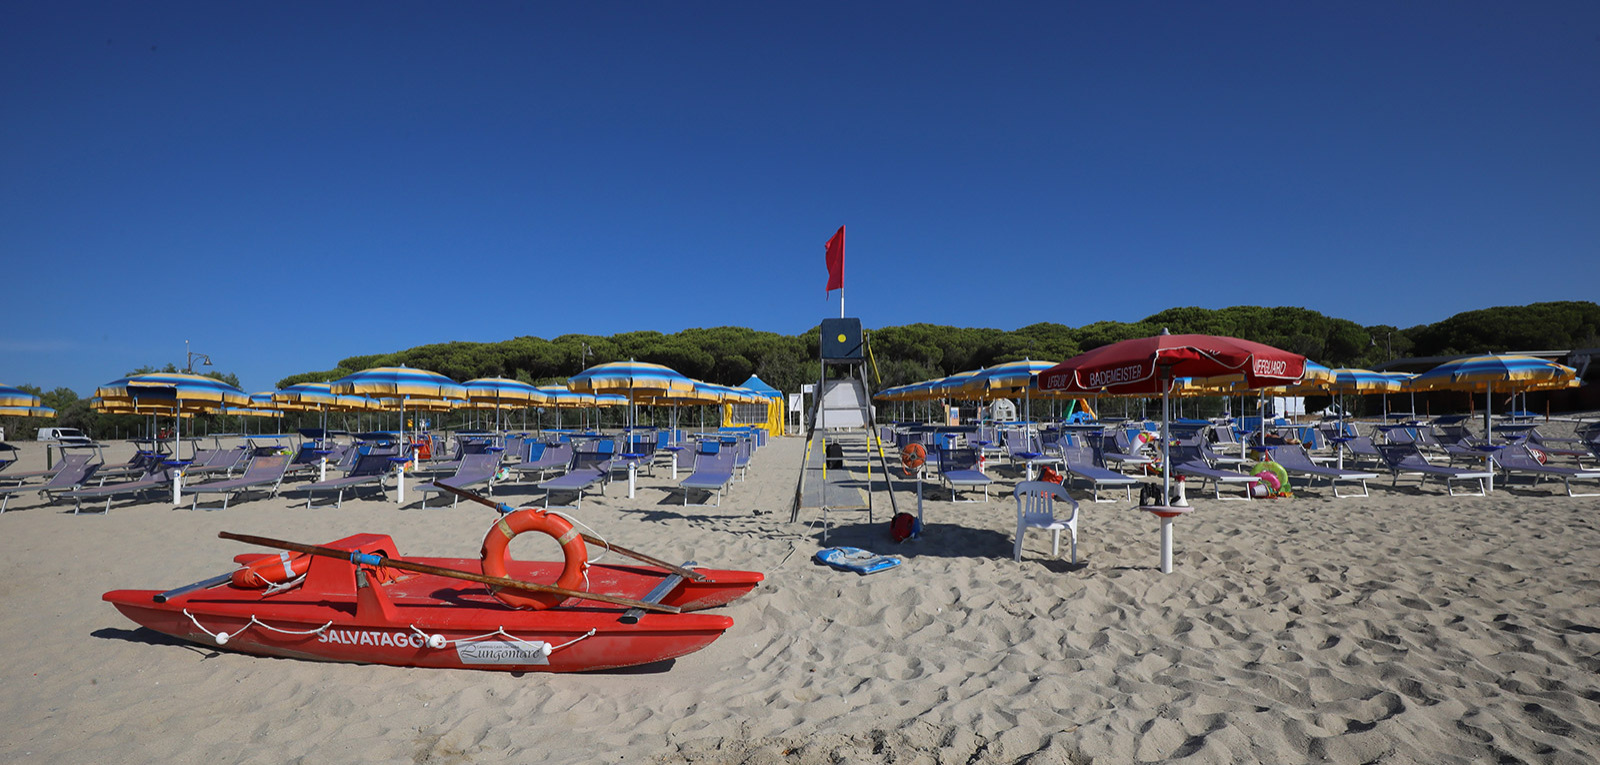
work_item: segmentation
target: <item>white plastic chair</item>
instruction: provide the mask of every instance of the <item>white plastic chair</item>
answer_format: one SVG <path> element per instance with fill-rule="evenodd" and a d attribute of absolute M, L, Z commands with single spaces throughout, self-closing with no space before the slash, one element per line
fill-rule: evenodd
<path fill-rule="evenodd" d="M 1014 559 L 1020 563 L 1024 532 L 1031 528 L 1053 531 L 1052 555 L 1058 558 L 1061 533 L 1064 529 L 1070 532 L 1071 562 L 1077 564 L 1076 552 L 1079 516 L 1078 502 L 1072 499 L 1062 485 L 1043 481 L 1020 482 L 1013 493 L 1017 501 L 1017 528 L 1014 549 Z M 1070 508 L 1070 514 L 1064 518 L 1056 517 L 1056 502 Z"/>

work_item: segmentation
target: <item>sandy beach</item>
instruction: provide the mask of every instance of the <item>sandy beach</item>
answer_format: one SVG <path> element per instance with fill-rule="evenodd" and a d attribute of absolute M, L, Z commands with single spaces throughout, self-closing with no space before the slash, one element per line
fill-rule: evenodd
<path fill-rule="evenodd" d="M 110 588 L 169 588 L 225 572 L 233 555 L 257 550 L 215 536 L 225 530 L 317 543 L 365 530 L 393 535 L 402 554 L 474 557 L 494 512 L 472 505 L 429 507 L 368 499 L 308 511 L 296 496 L 242 501 L 224 511 L 119 502 L 107 515 L 73 515 L 70 503 L 44 506 L 31 494 L 18 496 L 0 521 L 0 761 L 18 763 L 536 762 L 757 763 L 1503 762 L 1588 763 L 1600 756 L 1599 499 L 1568 499 L 1555 484 L 1498 490 L 1488 497 L 1448 497 L 1435 485 L 1374 481 L 1370 498 L 1335 499 L 1327 489 L 1301 490 L 1295 499 L 1221 503 L 1205 497 L 1176 526 L 1176 571 L 1159 573 L 1156 521 L 1127 502 L 1084 504 L 1079 565 L 1049 558 L 1049 535 L 1031 532 L 1020 565 L 1011 559 L 1015 517 L 1008 476 L 990 503 L 954 503 L 931 491 L 924 536 L 898 545 L 887 537 L 888 496 L 878 493 L 874 524 L 861 512 L 834 512 L 828 542 L 904 556 L 905 566 L 867 578 L 819 566 L 811 557 L 823 545 L 817 516 L 787 523 L 804 441 L 780 437 L 757 453 L 750 475 L 715 507 L 683 507 L 665 475 L 644 478 L 633 501 L 621 485 L 584 502 L 579 517 L 611 540 L 669 559 L 766 572 L 762 587 L 723 610 L 736 625 L 707 649 L 666 664 L 605 673 L 558 675 L 410 669 L 261 658 L 180 642 L 137 627 L 99 597 Z M 29 442 L 18 470 L 43 468 L 43 448 Z M 896 480 L 900 508 L 915 507 L 913 484 Z M 531 490 L 513 486 L 497 495 L 504 501 L 532 500 Z M 118 445 L 106 459 L 120 462 L 132 447 Z"/>

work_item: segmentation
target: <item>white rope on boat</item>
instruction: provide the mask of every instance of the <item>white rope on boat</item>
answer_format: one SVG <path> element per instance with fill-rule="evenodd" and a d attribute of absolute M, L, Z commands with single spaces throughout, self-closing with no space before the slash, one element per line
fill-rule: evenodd
<path fill-rule="evenodd" d="M 252 614 L 249 621 L 236 632 L 231 634 L 227 632 L 213 632 L 202 625 L 195 616 L 186 609 L 182 609 L 184 614 L 196 627 L 210 636 L 219 645 L 225 645 L 229 640 L 253 626 L 257 626 L 270 631 L 290 635 L 307 635 L 320 634 L 328 629 L 333 623 L 332 619 L 320 627 L 309 630 L 300 631 L 274 627 L 260 621 Z"/>
<path fill-rule="evenodd" d="M 497 637 L 501 637 L 520 645 L 529 651 L 547 656 L 551 653 L 565 648 L 596 634 L 597 630 L 593 628 L 574 639 L 560 645 L 555 645 L 541 641 L 529 641 L 506 632 L 502 626 L 493 632 L 475 636 L 448 640 L 440 634 L 428 634 L 413 624 L 409 626 L 413 632 L 423 638 L 431 648 L 441 649 L 466 643 L 478 642 Z"/>

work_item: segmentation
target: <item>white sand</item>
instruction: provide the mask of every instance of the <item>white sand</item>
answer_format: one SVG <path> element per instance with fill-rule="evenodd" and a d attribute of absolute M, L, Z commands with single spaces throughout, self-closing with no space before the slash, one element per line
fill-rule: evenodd
<path fill-rule="evenodd" d="M 374 500 L 309 510 L 289 499 L 246 501 L 221 512 L 119 504 L 106 516 L 73 517 L 70 504 L 45 507 L 26 494 L 0 522 L 0 762 L 175 762 L 1037 762 L 1594 762 L 1600 755 L 1600 536 L 1595 523 L 1600 500 L 1566 498 L 1548 485 L 1469 499 L 1376 482 L 1371 499 L 1335 499 L 1324 489 L 1289 500 L 1221 503 L 1204 498 L 1177 526 L 1176 572 L 1157 572 L 1157 522 L 1128 504 L 1085 504 L 1079 567 L 1049 558 L 1049 536 L 1031 532 L 1021 565 L 1010 560 L 1015 511 L 1009 497 L 982 505 L 930 501 L 924 538 L 898 545 L 887 539 L 888 501 L 881 492 L 874 526 L 860 512 L 836 513 L 832 542 L 904 555 L 904 567 L 869 577 L 833 571 L 810 560 L 820 543 L 816 526 L 787 524 L 802 441 L 780 438 L 758 455 L 750 477 L 716 508 L 680 507 L 664 476 L 645 479 L 636 501 L 615 485 L 605 499 L 585 500 L 581 517 L 611 539 L 664 557 L 766 572 L 767 584 L 725 610 L 736 626 L 709 648 L 663 667 L 599 674 L 561 675 L 406 669 L 259 658 L 171 640 L 135 626 L 99 598 L 109 588 L 170 588 L 222 572 L 245 546 L 215 538 L 220 529 L 319 543 L 364 530 L 391 534 L 404 554 L 471 557 L 494 513 L 481 507 L 406 508 Z M 42 451 L 30 444 L 24 469 L 42 467 Z M 902 509 L 915 504 L 909 484 L 899 484 Z"/>

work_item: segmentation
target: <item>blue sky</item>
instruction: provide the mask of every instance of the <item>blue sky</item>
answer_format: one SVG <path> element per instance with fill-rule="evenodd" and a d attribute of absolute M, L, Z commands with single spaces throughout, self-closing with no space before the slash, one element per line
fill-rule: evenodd
<path fill-rule="evenodd" d="M 730 325 L 797 334 L 839 309 L 824 297 L 823 243 L 847 223 L 846 308 L 870 327 L 918 322 L 1013 328 L 1037 322 L 1132 321 L 1169 306 L 1299 305 L 1360 322 L 1409 326 L 1488 306 L 1595 297 L 1600 274 L 1600 6 L 1596 3 L 765 3 L 64 3 L 8 3 L 0 8 L 0 249 L 6 279 L 0 382 L 91 390 L 141 364 L 183 363 L 185 339 L 254 391 L 346 357 L 433 342 Z"/>

